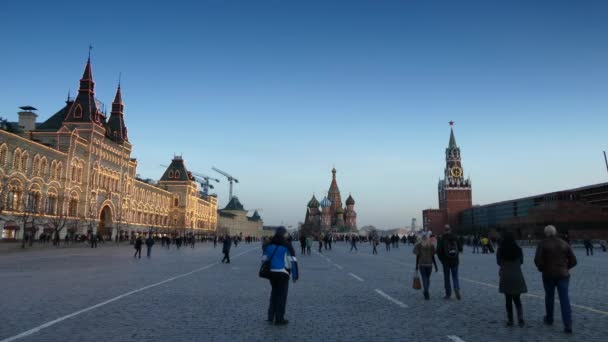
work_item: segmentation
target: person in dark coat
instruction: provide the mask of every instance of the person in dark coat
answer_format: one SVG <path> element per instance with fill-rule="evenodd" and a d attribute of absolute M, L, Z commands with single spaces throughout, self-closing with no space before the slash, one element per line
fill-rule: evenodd
<path fill-rule="evenodd" d="M 223 260 L 222 258 L 222 263 L 227 262 L 225 263 L 230 263 L 230 257 L 229 255 L 231 247 L 232 241 L 228 234 L 226 234 L 223 240 L 223 246 L 222 251 L 224 255 Z"/>
<path fill-rule="evenodd" d="M 151 235 L 148 235 L 147 239 L 146 239 L 145 243 L 147 247 L 147 257 L 150 258 L 151 256 L 151 251 L 152 247 L 154 244 L 155 243 L 154 240 Z M 140 253 L 141 255 L 141 252 Z"/>
<path fill-rule="evenodd" d="M 283 227 L 278 227 L 274 236 L 264 250 L 262 258 L 262 263 L 270 259 L 271 277 L 270 275 L 271 292 L 269 306 L 267 314 L 267 321 L 276 325 L 287 325 L 289 321 L 284 318 L 290 277 L 291 276 L 294 283 L 299 279 L 298 265 L 295 252 L 292 245 L 286 238 L 286 229 Z"/>
<path fill-rule="evenodd" d="M 138 235 L 136 239 L 134 244 L 135 252 L 134 257 L 138 257 L 141 258 L 141 254 L 142 246 L 143 242 L 141 236 Z"/>
<path fill-rule="evenodd" d="M 499 274 L 499 292 L 505 295 L 507 318 L 507 326 L 513 326 L 513 303 L 515 303 L 519 326 L 524 327 L 525 323 L 523 317 L 522 305 L 520 297 L 522 293 L 527 293 L 527 287 L 521 268 L 523 261 L 523 254 L 521 249 L 516 242 L 513 234 L 509 232 L 505 232 L 502 237 L 502 241 L 497 250 L 496 255 L 497 263 L 500 267 Z"/>
<path fill-rule="evenodd" d="M 543 285 L 545 292 L 545 301 L 546 315 L 543 322 L 547 325 L 552 325 L 553 321 L 555 294 L 556 287 L 560 301 L 561 313 L 564 326 L 564 332 L 568 334 L 572 334 L 572 326 L 571 307 L 569 297 L 569 285 L 570 275 L 569 270 L 576 266 L 577 260 L 570 245 L 563 240 L 557 237 L 557 232 L 554 226 L 550 225 L 545 227 L 544 231 L 546 238 L 540 242 L 537 248 L 534 261 L 537 268 L 542 274 Z"/>
<path fill-rule="evenodd" d="M 457 237 L 453 234 L 449 225 L 445 225 L 445 233 L 439 241 L 437 249 L 437 255 L 442 264 L 444 277 L 445 295 L 444 299 L 448 299 L 451 297 L 452 285 L 450 282 L 450 275 L 451 273 L 453 286 L 457 301 L 461 299 L 458 274 L 459 262 L 459 253 L 462 252 L 462 247 L 459 243 Z"/>

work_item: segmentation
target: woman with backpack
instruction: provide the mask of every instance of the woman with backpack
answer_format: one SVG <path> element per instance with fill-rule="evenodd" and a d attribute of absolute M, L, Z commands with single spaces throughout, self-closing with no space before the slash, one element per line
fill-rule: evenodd
<path fill-rule="evenodd" d="M 502 237 L 502 240 L 498 248 L 496 255 L 499 268 L 499 292 L 505 295 L 507 318 L 507 326 L 513 326 L 513 302 L 517 310 L 518 324 L 522 328 L 525 324 L 523 317 L 522 306 L 520 297 L 522 293 L 526 293 L 527 289 L 524 277 L 521 268 L 523 261 L 523 254 L 521 249 L 516 242 L 513 234 L 509 232 L 505 232 Z"/>
<path fill-rule="evenodd" d="M 262 258 L 262 264 L 270 259 L 270 279 L 271 289 L 270 301 L 268 311 L 267 321 L 276 325 L 284 325 L 288 324 L 288 320 L 284 319 L 290 274 L 294 283 L 299 279 L 297 260 L 295 252 L 292 245 L 285 239 L 286 229 L 283 227 L 279 227 L 268 245 L 265 249 Z"/>

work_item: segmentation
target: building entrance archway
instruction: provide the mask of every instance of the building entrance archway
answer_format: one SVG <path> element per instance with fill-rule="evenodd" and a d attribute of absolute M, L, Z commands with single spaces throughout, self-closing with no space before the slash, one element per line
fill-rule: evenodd
<path fill-rule="evenodd" d="M 110 238 L 112 234 L 112 215 L 111 208 L 106 204 L 101 211 L 99 219 L 99 224 L 98 228 L 97 233 L 105 239 L 103 240 Z"/>

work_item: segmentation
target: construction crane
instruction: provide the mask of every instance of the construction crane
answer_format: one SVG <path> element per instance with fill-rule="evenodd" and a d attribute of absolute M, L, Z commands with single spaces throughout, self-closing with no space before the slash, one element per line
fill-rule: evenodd
<path fill-rule="evenodd" d="M 214 181 L 218 183 L 220 182 L 220 180 L 206 175 L 190 171 L 191 174 L 200 182 L 203 187 L 203 196 L 207 196 L 209 192 L 209 189 L 214 189 L 214 187 L 210 182 L 210 181 Z M 202 181 L 198 180 L 201 179 Z"/>
<path fill-rule="evenodd" d="M 228 179 L 229 183 L 229 202 L 232 198 L 233 188 L 233 182 L 239 183 L 238 179 L 214 167 L 212 167 L 212 170 L 219 173 Z"/>
<path fill-rule="evenodd" d="M 194 179 L 199 183 L 200 183 L 203 189 L 202 194 L 207 197 L 209 193 L 209 189 L 214 189 L 214 186 L 209 182 L 211 181 L 220 182 L 220 180 L 215 178 L 198 173 L 190 171 L 189 172 Z M 160 166 L 164 168 L 168 168 L 168 166 L 166 165 L 161 164 Z"/>

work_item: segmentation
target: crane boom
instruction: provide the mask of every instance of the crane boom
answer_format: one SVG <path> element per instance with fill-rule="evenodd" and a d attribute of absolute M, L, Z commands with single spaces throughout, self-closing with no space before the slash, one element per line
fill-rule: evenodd
<path fill-rule="evenodd" d="M 208 180 L 212 180 L 219 183 L 221 181 L 218 179 L 216 179 L 206 175 L 195 172 L 190 171 L 193 175 L 198 177 L 201 178 Z"/>
<path fill-rule="evenodd" d="M 229 202 L 232 198 L 233 188 L 233 182 L 239 183 L 238 179 L 237 179 L 234 177 L 221 170 L 217 169 L 216 167 L 212 167 L 212 170 L 219 173 L 228 179 L 229 183 Z"/>

